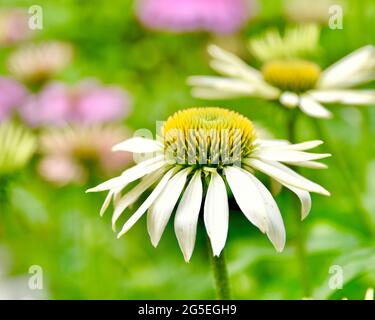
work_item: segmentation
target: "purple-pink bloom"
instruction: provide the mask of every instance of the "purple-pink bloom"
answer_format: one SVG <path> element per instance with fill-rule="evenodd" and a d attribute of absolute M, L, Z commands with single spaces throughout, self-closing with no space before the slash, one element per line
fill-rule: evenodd
<path fill-rule="evenodd" d="M 15 108 L 20 106 L 24 101 L 28 93 L 25 87 L 17 81 L 10 78 L 0 77 L 0 122 L 11 116 L 11 115 Z"/>
<path fill-rule="evenodd" d="M 79 123 L 84 124 L 105 123 L 122 119 L 129 111 L 131 102 L 127 92 L 117 87 L 111 86 L 104 86 L 93 80 L 85 80 L 73 86 L 69 86 L 65 84 L 57 82 L 51 83 L 44 88 L 41 92 L 33 96 L 26 102 L 21 110 L 21 115 L 26 122 L 33 126 L 48 125 L 61 125 L 67 123 Z"/>
<path fill-rule="evenodd" d="M 137 4 L 137 15 L 140 21 L 147 27 L 152 29 L 178 32 L 191 31 L 198 31 L 202 30 L 215 33 L 232 33 L 241 28 L 248 19 L 250 14 L 249 0 L 156 0 L 139 0 Z"/>

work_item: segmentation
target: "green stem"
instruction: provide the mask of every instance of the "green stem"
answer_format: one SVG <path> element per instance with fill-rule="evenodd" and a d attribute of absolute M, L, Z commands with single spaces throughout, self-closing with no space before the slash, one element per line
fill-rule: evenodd
<path fill-rule="evenodd" d="M 224 249 L 219 257 L 213 255 L 211 246 L 210 241 L 207 236 L 207 247 L 210 258 L 215 284 L 216 292 L 216 296 L 217 300 L 227 300 L 231 299 L 230 291 L 230 287 L 228 274 L 225 257 Z"/>
<path fill-rule="evenodd" d="M 291 199 L 291 207 L 293 208 L 294 214 L 293 213 L 294 218 L 293 219 L 295 227 L 295 231 L 296 259 L 298 263 L 300 278 L 303 294 L 305 297 L 309 297 L 311 294 L 311 290 L 310 279 L 307 260 L 308 256 L 306 246 L 306 241 L 303 229 L 303 224 L 301 223 L 300 214 L 295 208 L 297 207 L 296 199 Z M 296 143 L 296 127 L 297 119 L 298 115 L 297 110 L 289 111 L 288 128 L 288 138 L 291 143 Z M 298 169 L 293 169 L 296 171 Z"/>
<path fill-rule="evenodd" d="M 354 178 L 348 165 L 344 159 L 341 150 L 337 146 L 337 144 L 332 141 L 329 134 L 323 124 L 319 120 L 313 119 L 316 130 L 320 136 L 327 144 L 335 156 L 335 161 L 338 167 L 343 179 L 345 183 L 344 184 L 347 188 L 357 209 L 357 213 L 360 218 L 363 225 L 365 229 L 370 237 L 374 236 L 374 231 L 372 219 L 371 215 L 363 204 L 361 194 L 361 192 L 357 183 L 355 183 L 356 179 Z"/>

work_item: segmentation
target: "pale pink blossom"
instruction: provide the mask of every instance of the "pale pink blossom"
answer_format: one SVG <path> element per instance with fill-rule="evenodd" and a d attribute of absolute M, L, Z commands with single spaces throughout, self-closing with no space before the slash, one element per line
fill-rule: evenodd
<path fill-rule="evenodd" d="M 178 0 L 139 0 L 137 4 L 137 15 L 142 24 L 151 29 L 179 32 L 192 31 L 206 31 L 216 33 L 232 33 L 240 29 L 249 18 L 250 14 L 251 5 L 249 0 Z"/>

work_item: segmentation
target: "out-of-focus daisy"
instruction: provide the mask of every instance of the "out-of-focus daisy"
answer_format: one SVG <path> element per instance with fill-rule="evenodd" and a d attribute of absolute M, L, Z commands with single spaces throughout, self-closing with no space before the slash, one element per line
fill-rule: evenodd
<path fill-rule="evenodd" d="M 283 37 L 276 31 L 269 31 L 262 38 L 250 40 L 250 52 L 263 63 L 261 71 L 256 70 L 234 55 L 216 46 L 209 46 L 208 50 L 212 58 L 210 63 L 211 67 L 224 76 L 193 76 L 188 79 L 188 83 L 194 87 L 192 91 L 193 96 L 206 99 L 226 99 L 249 96 L 278 101 L 287 108 L 294 108 L 298 107 L 307 115 L 320 118 L 328 118 L 332 116 L 331 112 L 325 108 L 322 104 L 339 103 L 353 105 L 364 105 L 375 104 L 375 90 L 351 89 L 356 86 L 375 79 L 375 47 L 370 45 L 361 48 L 352 53 L 323 71 L 318 64 L 302 57 L 310 54 L 316 50 L 319 34 L 319 28 L 314 25 L 307 25 L 294 29 L 287 30 Z"/>
<path fill-rule="evenodd" d="M 128 131 L 122 127 L 92 125 L 94 126 L 75 126 L 60 128 L 49 129 L 44 132 L 40 139 L 40 150 L 42 157 L 38 167 L 39 174 L 47 180 L 57 185 L 64 185 L 70 183 L 84 183 L 88 178 L 92 169 L 96 174 L 103 175 L 108 175 L 116 173 L 128 163 L 132 160 L 128 154 L 117 154 L 114 158 L 111 152 L 111 146 L 121 141 L 130 135 Z"/>
<path fill-rule="evenodd" d="M 61 71 L 71 62 L 73 53 L 72 47 L 70 44 L 58 41 L 51 41 L 38 44 L 28 44 L 21 47 L 10 56 L 8 60 L 8 69 L 14 76 L 23 81 L 30 83 L 40 83 L 46 81 L 56 74 Z"/>
<path fill-rule="evenodd" d="M 152 29 L 176 32 L 197 31 L 206 31 L 216 33 L 233 33 L 243 26 L 249 17 L 253 1 L 245 0 L 181 0 L 177 1 L 173 0 L 139 0 L 137 3 L 137 16 L 144 25 Z"/>
<path fill-rule="evenodd" d="M 284 3 L 284 11 L 287 18 L 291 21 L 299 23 L 312 23 L 327 24 L 329 20 L 330 16 L 330 7 L 339 5 L 342 6 L 342 2 L 337 0 L 306 0 L 302 1 L 298 0 L 286 0 Z"/>
<path fill-rule="evenodd" d="M 285 231 L 283 221 L 277 205 L 271 194 L 259 179 L 255 177 L 255 172 L 261 172 L 275 179 L 298 196 L 302 204 L 302 218 L 306 217 L 310 210 L 311 204 L 310 192 L 330 195 L 323 187 L 303 177 L 289 168 L 285 164 L 310 167 L 322 167 L 316 160 L 330 156 L 326 154 L 309 153 L 304 151 L 320 145 L 322 141 L 312 141 L 296 144 L 292 144 L 278 140 L 262 140 L 257 138 L 252 122 L 238 113 L 220 108 L 209 107 L 187 109 L 174 114 L 165 122 L 162 131 L 162 139 L 153 140 L 137 137 L 132 138 L 114 146 L 113 150 L 149 154 L 149 158 L 126 170 L 121 175 L 88 190 L 90 192 L 109 191 L 101 211 L 102 215 L 113 198 L 115 210 L 112 218 L 113 228 L 124 210 L 135 202 L 142 194 L 147 194 L 146 199 L 125 223 L 117 237 L 124 235 L 147 211 L 147 225 L 152 244 L 157 246 L 174 208 L 176 207 L 175 230 L 178 242 L 187 262 L 191 257 L 195 242 L 197 224 L 203 198 L 203 217 L 214 255 L 219 256 L 225 244 L 228 230 L 229 212 L 226 181 L 231 190 L 238 205 L 248 220 L 268 236 L 278 252 L 282 251 L 285 243 Z M 135 180 L 141 180 L 134 188 L 126 189 Z"/>
<path fill-rule="evenodd" d="M 0 77 L 0 122 L 9 117 L 15 108 L 21 106 L 24 102 L 27 96 L 27 91 L 24 86 L 13 79 L 10 78 Z"/>
<path fill-rule="evenodd" d="M 30 160 L 36 149 L 36 140 L 33 134 L 26 129 L 18 125 L 8 122 L 3 122 L 0 126 L 0 176 L 5 175 L 11 174 L 16 171 L 22 169 L 28 162 Z"/>
<path fill-rule="evenodd" d="M 104 86 L 94 80 L 84 80 L 73 86 L 69 86 L 65 84 L 57 82 L 47 85 L 41 92 L 30 97 L 20 110 L 21 115 L 26 122 L 33 126 L 44 125 L 58 125 L 66 123 L 82 123 L 86 124 L 103 123 L 122 119 L 130 110 L 131 100 L 127 92 L 118 87 L 112 86 Z"/>
<path fill-rule="evenodd" d="M 0 11 L 0 46 L 7 46 L 24 40 L 28 38 L 32 32 L 28 25 L 28 21 L 29 17 L 26 11 L 21 9 L 11 8 L 13 9 L 4 9 Z"/>

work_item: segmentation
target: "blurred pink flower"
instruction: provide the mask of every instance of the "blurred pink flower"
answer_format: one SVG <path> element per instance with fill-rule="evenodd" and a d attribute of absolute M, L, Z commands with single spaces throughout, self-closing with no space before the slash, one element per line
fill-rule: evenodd
<path fill-rule="evenodd" d="M 0 122 L 4 120 L 10 116 L 13 111 L 15 107 L 22 105 L 25 100 L 27 95 L 27 91 L 25 87 L 16 81 L 10 78 L 0 77 Z"/>
<path fill-rule="evenodd" d="M 90 126 L 73 126 L 49 129 L 42 133 L 40 140 L 40 150 L 42 157 L 38 167 L 39 174 L 48 181 L 58 185 L 64 185 L 70 183 L 84 183 L 89 177 L 91 171 L 99 175 L 110 175 L 123 169 L 132 159 L 131 154 L 123 153 L 113 153 L 111 149 L 113 145 L 117 144 L 130 136 L 130 132 L 122 126 L 108 126 L 92 125 Z"/>
<path fill-rule="evenodd" d="M 250 0 L 177 0 L 138 0 L 137 7 L 137 14 L 140 21 L 147 27 L 158 30 L 163 30 L 179 32 L 190 31 L 197 31 L 202 30 L 215 33 L 232 33 L 241 28 L 248 19 L 250 14 Z"/>
<path fill-rule="evenodd" d="M 32 31 L 28 25 L 28 21 L 29 17 L 26 10 L 21 9 L 13 8 L 11 9 L 4 9 L 0 11 L 0 46 L 7 46 L 27 39 L 31 35 Z"/>
<path fill-rule="evenodd" d="M 122 119 L 129 111 L 131 103 L 130 98 L 126 92 L 118 87 L 110 86 L 104 86 L 93 80 L 84 80 L 73 86 L 69 86 L 63 83 L 55 82 L 48 85 L 39 93 L 29 98 L 20 111 L 21 115 L 26 122 L 33 126 L 44 125 L 60 125 L 66 123 L 103 123 Z"/>

